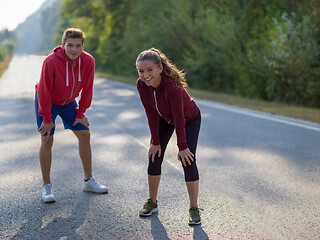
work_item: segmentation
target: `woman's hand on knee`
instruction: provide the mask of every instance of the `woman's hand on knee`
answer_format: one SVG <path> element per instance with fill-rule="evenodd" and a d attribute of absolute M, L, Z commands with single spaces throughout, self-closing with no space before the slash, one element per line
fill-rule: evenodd
<path fill-rule="evenodd" d="M 154 162 L 155 156 L 158 152 L 158 157 L 162 156 L 161 155 L 161 146 L 159 145 L 155 145 L 151 144 L 149 150 L 148 155 L 148 159 L 152 158 L 152 162 Z"/>
<path fill-rule="evenodd" d="M 194 161 L 194 154 L 189 150 L 191 149 L 187 148 L 181 151 L 179 151 L 178 156 L 178 160 L 182 162 L 183 166 L 185 166 L 186 168 L 187 164 L 186 164 L 187 162 L 189 166 L 190 165 L 192 164 L 190 163 Z"/>

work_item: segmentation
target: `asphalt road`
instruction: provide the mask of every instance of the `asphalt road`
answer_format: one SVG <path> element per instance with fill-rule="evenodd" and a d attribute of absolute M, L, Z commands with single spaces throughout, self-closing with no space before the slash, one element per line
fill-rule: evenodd
<path fill-rule="evenodd" d="M 38 157 L 40 138 L 37 132 L 34 113 L 34 83 L 38 81 L 43 57 L 32 56 L 14 57 L 9 68 L 0 79 L 0 239 L 185 239 L 320 239 L 320 125 L 295 119 L 281 117 L 229 106 L 208 101 L 196 100 L 202 112 L 202 123 L 197 156 L 200 179 L 199 201 L 202 212 L 202 226 L 188 227 L 188 198 L 181 167 L 176 159 L 177 149 L 175 135 L 172 139 L 167 150 L 159 192 L 159 213 L 147 218 L 140 218 L 137 213 L 148 196 L 147 185 L 147 154 L 149 135 L 146 118 L 135 87 L 101 78 L 96 78 L 92 105 L 86 114 L 91 124 L 94 175 L 99 182 L 108 185 L 110 193 L 102 195 L 84 193 L 82 189 L 83 173 L 77 150 L 77 142 L 71 131 L 63 130 L 62 122 L 58 119 L 53 150 L 52 179 L 57 201 L 52 204 L 44 204 L 41 200 L 41 187 L 42 183 Z"/>

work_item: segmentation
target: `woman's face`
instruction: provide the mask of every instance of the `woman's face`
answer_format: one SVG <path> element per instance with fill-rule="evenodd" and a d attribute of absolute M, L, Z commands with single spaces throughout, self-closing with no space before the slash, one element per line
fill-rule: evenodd
<path fill-rule="evenodd" d="M 145 60 L 141 61 L 138 61 L 136 65 L 139 75 L 139 78 L 148 86 L 152 86 L 150 87 L 156 88 L 160 85 L 161 79 L 161 75 L 163 68 L 162 63 L 159 67 L 153 60 Z"/>
<path fill-rule="evenodd" d="M 82 51 L 84 46 L 83 47 L 82 39 L 80 38 L 68 38 L 66 41 L 65 46 L 64 44 L 64 49 L 67 56 L 71 61 L 75 61 L 80 55 Z"/>

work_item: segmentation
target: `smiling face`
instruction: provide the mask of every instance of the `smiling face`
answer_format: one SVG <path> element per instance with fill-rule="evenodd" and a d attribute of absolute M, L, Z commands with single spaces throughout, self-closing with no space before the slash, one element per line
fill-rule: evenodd
<path fill-rule="evenodd" d="M 83 40 L 84 39 L 78 38 L 68 38 L 65 43 L 64 45 L 64 49 L 67 56 L 71 61 L 75 61 L 80 55 L 84 47 Z"/>
<path fill-rule="evenodd" d="M 161 75 L 163 68 L 162 64 L 161 63 L 159 67 L 153 60 L 141 60 L 143 61 L 139 61 L 136 63 L 136 67 L 137 69 L 139 74 L 139 78 L 148 86 L 155 88 L 159 87 L 161 80 Z"/>

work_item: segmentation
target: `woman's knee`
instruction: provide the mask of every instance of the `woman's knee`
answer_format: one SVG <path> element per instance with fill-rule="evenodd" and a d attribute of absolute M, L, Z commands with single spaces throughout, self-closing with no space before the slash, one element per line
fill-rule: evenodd
<path fill-rule="evenodd" d="M 185 179 L 186 182 L 191 181 L 195 181 L 199 180 L 199 174 L 197 166 L 195 162 L 192 162 L 192 164 L 185 167 L 183 166 L 184 171 Z"/>
<path fill-rule="evenodd" d="M 155 161 L 153 162 L 150 160 L 149 162 L 148 169 L 147 173 L 150 175 L 154 176 L 155 175 L 161 175 L 161 169 L 162 161 L 158 160 L 160 159 L 155 159 Z"/>

